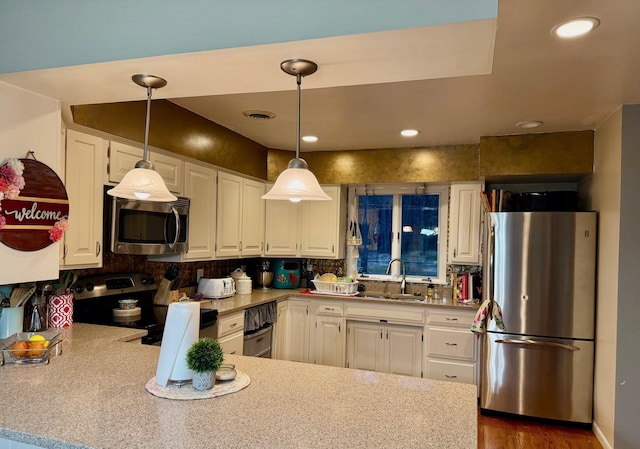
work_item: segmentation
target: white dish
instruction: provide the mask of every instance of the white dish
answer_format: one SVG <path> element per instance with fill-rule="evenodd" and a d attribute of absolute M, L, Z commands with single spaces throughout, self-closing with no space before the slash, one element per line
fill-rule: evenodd
<path fill-rule="evenodd" d="M 234 365 L 228 364 L 226 365 L 222 365 L 216 372 L 215 376 L 216 380 L 225 381 L 232 380 L 236 378 L 237 373 Z"/>

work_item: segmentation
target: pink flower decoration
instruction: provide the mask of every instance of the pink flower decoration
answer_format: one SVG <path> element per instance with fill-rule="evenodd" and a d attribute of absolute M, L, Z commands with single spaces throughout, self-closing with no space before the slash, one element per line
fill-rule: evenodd
<path fill-rule="evenodd" d="M 63 218 L 55 223 L 54 225 L 55 227 L 63 232 L 65 232 L 68 230 L 69 224 L 67 220 Z"/>
<path fill-rule="evenodd" d="M 63 231 L 58 228 L 54 226 L 55 227 L 50 228 L 48 232 L 50 237 L 51 241 L 55 242 L 59 241 L 62 237 L 63 235 Z"/>

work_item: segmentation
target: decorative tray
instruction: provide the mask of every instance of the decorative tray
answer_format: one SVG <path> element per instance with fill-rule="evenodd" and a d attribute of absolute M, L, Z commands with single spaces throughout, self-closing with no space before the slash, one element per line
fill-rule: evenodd
<path fill-rule="evenodd" d="M 0 346 L 2 349 L 2 364 L 8 363 L 19 364 L 47 364 L 53 351 L 57 350 L 56 346 L 62 341 L 62 333 L 58 330 L 53 331 L 25 332 L 16 333 L 3 340 L 0 341 Z"/>
<path fill-rule="evenodd" d="M 175 384 L 170 384 L 164 387 L 157 384 L 155 376 L 148 381 L 144 388 L 151 394 L 161 398 L 176 400 L 192 400 L 213 398 L 237 392 L 247 387 L 250 383 L 250 377 L 244 372 L 236 369 L 237 375 L 233 380 L 225 381 L 216 380 L 215 385 L 211 389 L 202 391 L 194 389 L 191 383 L 187 383 L 183 385 Z"/>

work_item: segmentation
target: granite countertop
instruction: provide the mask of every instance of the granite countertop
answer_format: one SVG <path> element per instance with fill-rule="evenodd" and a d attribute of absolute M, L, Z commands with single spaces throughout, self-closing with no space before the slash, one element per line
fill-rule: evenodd
<path fill-rule="evenodd" d="M 266 290 L 256 289 L 252 290 L 251 294 L 241 295 L 235 295 L 228 298 L 211 300 L 207 299 L 201 300 L 201 307 L 206 308 L 217 309 L 222 316 L 236 312 L 255 306 L 274 301 L 282 301 L 292 297 L 301 297 L 313 299 L 352 300 L 374 303 L 392 304 L 410 306 L 417 306 L 439 308 L 445 308 L 461 310 L 477 310 L 479 306 L 478 302 L 473 302 L 466 304 L 455 301 L 430 300 L 418 301 L 407 301 L 392 299 L 381 299 L 367 298 L 359 296 L 331 295 L 314 293 L 304 288 L 299 289 L 274 289 Z"/>
<path fill-rule="evenodd" d="M 250 376 L 251 384 L 241 391 L 217 398 L 188 401 L 177 401 L 155 397 L 147 392 L 144 386 L 155 374 L 160 348 L 126 342 L 142 336 L 139 330 L 75 323 L 63 331 L 62 353 L 52 358 L 48 365 L 26 366 L 7 365 L 0 367 L 1 396 L 0 437 L 49 448 L 337 448 L 395 447 L 466 449 L 477 445 L 477 393 L 474 385 L 260 358 L 226 355 L 225 360 Z"/>

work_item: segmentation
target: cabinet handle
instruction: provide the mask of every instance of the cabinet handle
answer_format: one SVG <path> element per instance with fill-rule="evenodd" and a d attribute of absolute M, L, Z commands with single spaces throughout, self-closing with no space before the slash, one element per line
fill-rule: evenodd
<path fill-rule="evenodd" d="M 445 374 L 445 377 L 451 379 L 455 379 L 458 377 L 455 375 L 449 375 Z"/>
<path fill-rule="evenodd" d="M 458 321 L 458 319 L 456 318 L 452 318 L 448 317 L 447 316 L 446 321 Z"/>
<path fill-rule="evenodd" d="M 453 251 L 453 257 L 456 257 L 457 255 L 457 249 L 454 248 Z"/>
<path fill-rule="evenodd" d="M 96 242 L 96 257 L 100 254 L 101 248 L 100 242 Z"/>
<path fill-rule="evenodd" d="M 64 243 L 63 248 L 63 258 L 66 258 L 67 253 L 68 249 L 68 247 L 66 243 Z"/>
<path fill-rule="evenodd" d="M 445 345 L 450 346 L 457 346 L 457 343 L 452 343 L 446 342 Z"/>
<path fill-rule="evenodd" d="M 236 350 L 234 350 L 231 352 L 229 353 L 232 354 L 232 355 L 236 353 Z"/>
<path fill-rule="evenodd" d="M 259 337 L 261 338 L 256 339 L 256 343 L 260 342 L 265 338 L 263 337 Z"/>
<path fill-rule="evenodd" d="M 333 311 L 336 309 L 334 308 L 325 307 L 324 310 L 329 311 Z"/>
<path fill-rule="evenodd" d="M 239 245 L 239 250 L 242 251 L 242 243 L 240 240 Z"/>
<path fill-rule="evenodd" d="M 335 245 L 332 245 L 332 250 L 331 251 L 332 253 L 335 252 Z"/>
<path fill-rule="evenodd" d="M 266 251 L 269 251 L 269 244 L 267 243 L 266 247 Z"/>
<path fill-rule="evenodd" d="M 237 324 L 237 322 L 235 322 L 231 324 L 230 323 L 229 327 L 235 327 Z"/>

